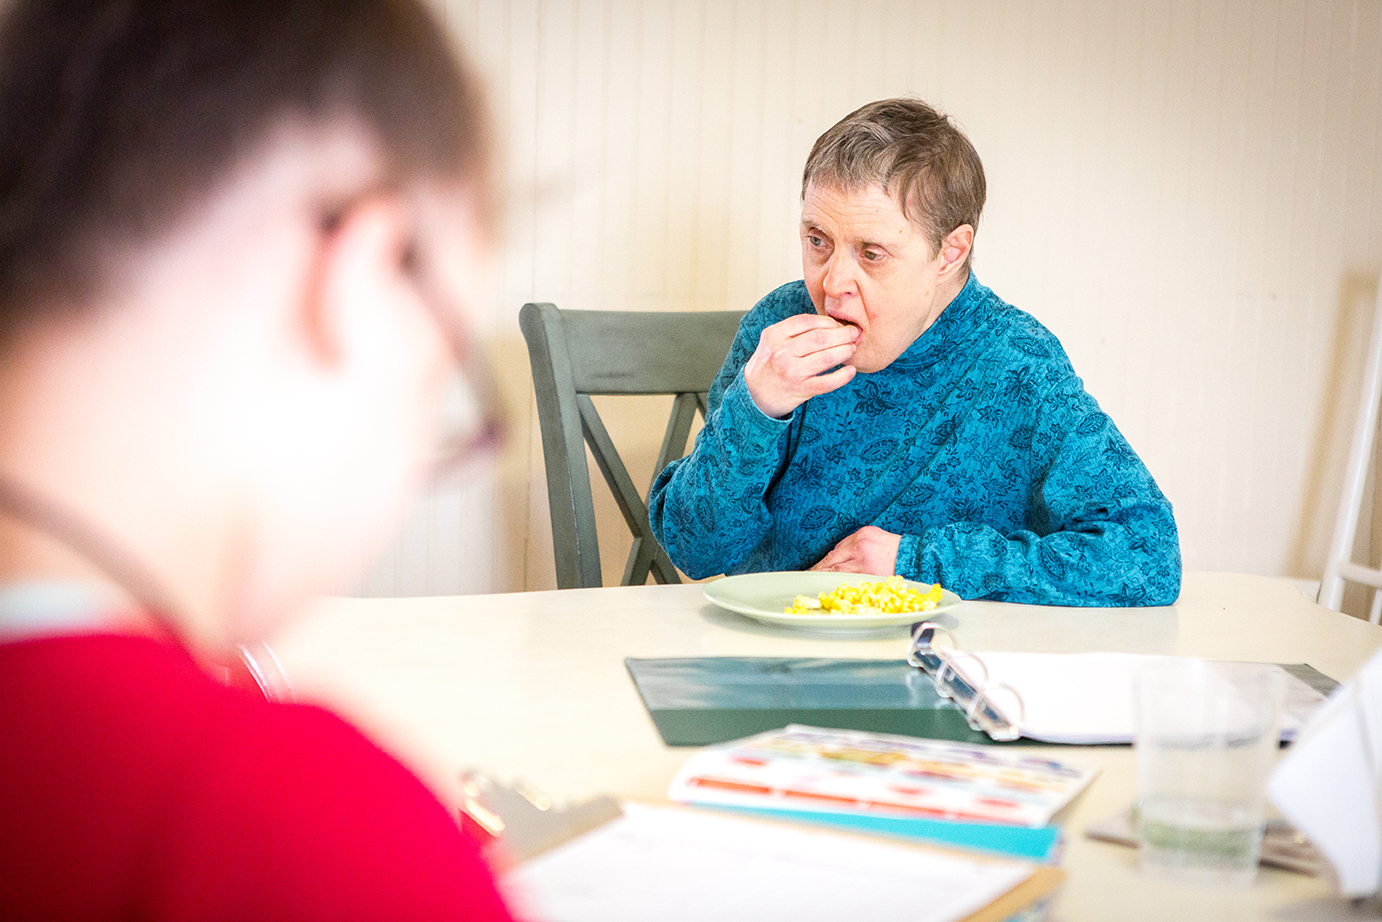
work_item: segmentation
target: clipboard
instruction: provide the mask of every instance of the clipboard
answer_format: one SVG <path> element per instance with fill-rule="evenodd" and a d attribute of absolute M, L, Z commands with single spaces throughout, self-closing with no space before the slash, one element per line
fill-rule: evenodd
<path fill-rule="evenodd" d="M 1007 922 L 1020 913 L 1048 900 L 1053 896 L 1065 878 L 1064 872 L 1056 868 L 1042 866 L 1037 868 L 1029 878 L 987 906 L 966 917 L 962 922 Z"/>

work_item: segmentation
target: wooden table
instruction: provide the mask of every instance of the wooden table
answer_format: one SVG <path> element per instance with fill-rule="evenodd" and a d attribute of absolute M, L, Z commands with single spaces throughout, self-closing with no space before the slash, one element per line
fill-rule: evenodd
<path fill-rule="evenodd" d="M 690 750 L 663 746 L 623 666 L 624 657 L 731 655 L 902 658 L 907 641 L 905 628 L 882 638 L 840 639 L 763 626 L 707 603 L 696 585 L 631 587 L 437 598 L 324 600 L 272 642 L 300 698 L 324 702 L 360 725 L 426 776 L 444 799 L 456 799 L 456 772 L 463 766 L 481 767 L 500 779 L 522 778 L 562 802 L 608 793 L 625 799 L 664 802 L 667 783 Z M 1148 609 L 1066 609 L 973 601 L 948 614 L 958 643 L 965 649 L 1057 652 L 1120 651 L 1273 662 L 1306 662 L 1335 679 L 1346 680 L 1382 642 L 1382 628 L 1318 607 L 1286 581 L 1239 574 L 1187 574 L 1180 600 L 1174 606 Z M 1054 747 L 1054 757 L 1103 770 L 1067 813 L 1066 883 L 1050 917 L 1063 920 L 1354 918 L 1357 912 L 1317 880 L 1265 868 L 1253 890 L 1228 892 L 1158 884 L 1139 874 L 1135 851 L 1086 839 L 1082 830 L 1129 805 L 1135 793 L 1134 763 L 1128 747 Z"/>

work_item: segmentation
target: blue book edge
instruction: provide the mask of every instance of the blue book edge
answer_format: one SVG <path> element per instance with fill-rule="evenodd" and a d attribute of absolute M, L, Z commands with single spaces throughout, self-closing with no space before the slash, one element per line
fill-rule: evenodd
<path fill-rule="evenodd" d="M 842 813 L 746 807 L 734 805 L 696 803 L 697 807 L 707 807 L 770 819 L 834 827 L 957 847 L 1051 864 L 1058 861 L 1061 830 L 1059 826 L 1026 827 L 1003 824 L 889 816 L 863 813 Z"/>

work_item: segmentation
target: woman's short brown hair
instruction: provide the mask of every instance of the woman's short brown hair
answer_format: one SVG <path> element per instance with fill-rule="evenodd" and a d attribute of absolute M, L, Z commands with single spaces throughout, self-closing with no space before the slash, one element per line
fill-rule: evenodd
<path fill-rule="evenodd" d="M 419 0 L 15 0 L 0 23 L 0 336 L 24 322 L 40 302 L 82 303 L 102 284 L 91 255 L 109 244 L 138 243 L 163 233 L 287 118 L 313 126 L 339 122 L 358 127 L 381 153 L 383 178 L 396 183 L 419 178 L 467 180 L 488 195 L 488 142 L 483 95 L 442 29 Z"/>
<path fill-rule="evenodd" d="M 927 234 L 935 252 L 939 251 L 945 236 L 964 223 L 977 230 L 986 195 L 986 184 L 982 164 L 975 148 L 947 116 L 919 99 L 897 98 L 872 102 L 849 114 L 817 139 L 807 159 L 803 177 L 802 194 L 813 184 L 830 185 L 848 193 L 878 185 L 898 202 L 904 215 Z"/>

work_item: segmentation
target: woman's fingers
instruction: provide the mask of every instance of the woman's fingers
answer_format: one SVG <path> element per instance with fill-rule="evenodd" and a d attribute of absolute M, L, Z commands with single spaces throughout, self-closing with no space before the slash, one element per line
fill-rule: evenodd
<path fill-rule="evenodd" d="M 853 368 L 843 375 L 833 372 L 821 374 L 846 363 L 853 354 L 859 333 L 857 328 L 817 315 L 802 314 L 788 318 L 765 329 L 761 335 L 758 347 L 744 369 L 746 383 L 755 402 L 764 413 L 776 417 L 786 416 L 808 398 L 840 387 L 853 377 Z"/>
<path fill-rule="evenodd" d="M 811 569 L 818 570 L 863 573 L 880 576 L 889 576 L 895 574 L 897 553 L 900 545 L 900 536 L 874 526 L 865 526 L 843 539 Z"/>
<path fill-rule="evenodd" d="M 859 334 L 859 328 L 846 324 L 840 324 L 832 329 L 814 330 L 797 336 L 795 340 L 803 345 L 803 354 L 825 351 L 845 345 L 852 347 L 856 344 Z"/>
<path fill-rule="evenodd" d="M 833 391 L 845 385 L 854 377 L 856 370 L 853 366 L 845 365 L 840 365 L 840 367 L 826 373 L 814 375 L 807 381 L 803 383 L 803 389 L 806 394 L 806 399 Z"/>

